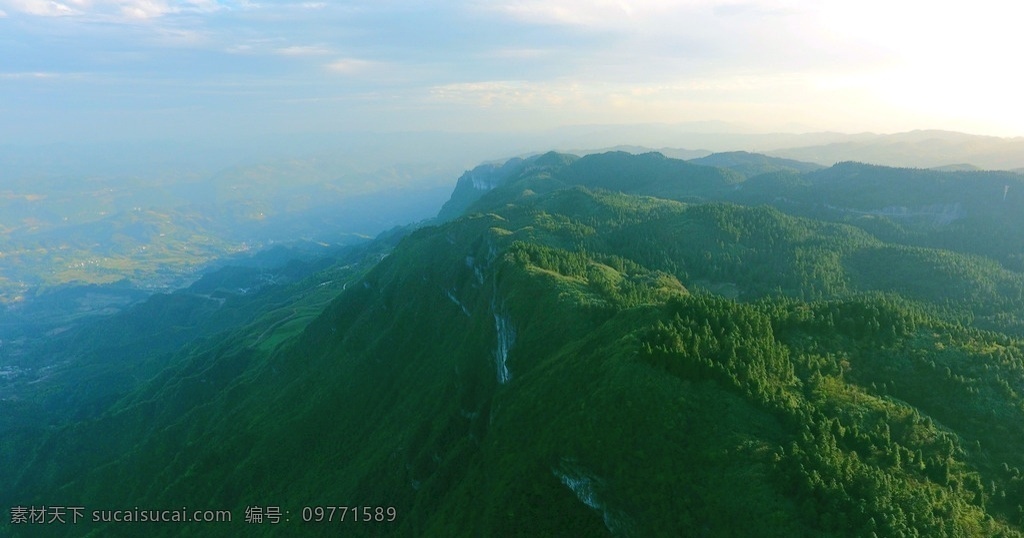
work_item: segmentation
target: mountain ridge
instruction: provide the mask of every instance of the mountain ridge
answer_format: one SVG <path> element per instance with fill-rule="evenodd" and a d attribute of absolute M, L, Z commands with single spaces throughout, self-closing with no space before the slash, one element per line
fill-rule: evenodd
<path fill-rule="evenodd" d="M 181 351 L 166 369 L 91 421 L 57 428 L 18 473 L 12 503 L 45 502 L 50 490 L 94 506 L 124 503 L 229 507 L 240 518 L 246 507 L 276 504 L 293 511 L 290 531 L 331 536 L 339 527 L 300 521 L 302 508 L 353 499 L 365 506 L 398 508 L 395 521 L 345 529 L 355 535 L 786 535 L 1021 535 L 1018 506 L 1022 401 L 1013 387 L 1024 383 L 1024 330 L 1014 323 L 1024 310 L 1024 276 L 983 255 L 915 244 L 914 222 L 887 237 L 858 219 L 829 213 L 822 218 L 784 212 L 832 211 L 815 205 L 752 203 L 755 184 L 788 185 L 796 203 L 832 188 L 884 181 L 888 174 L 954 190 L 966 182 L 857 164 L 804 175 L 751 176 L 652 155 L 607 154 L 577 158 L 549 152 L 492 176 L 501 166 L 485 168 L 486 192 L 464 175 L 455 188 L 480 193 L 457 218 L 406 231 L 388 255 L 333 287 L 337 294 L 303 321 L 240 326 Z M 277 535 L 284 527 L 246 525 L 253 536 Z M 153 536 L 178 536 L 182 528 L 152 526 Z M 191 525 L 186 533 L 215 536 L 218 527 Z M 990 220 L 970 221 L 975 231 L 992 229 Z M 79 461 L 56 464 L 67 453 L 81 454 Z M 93 532 L 131 532 L 106 524 Z M 318 276 L 292 293 L 322 284 Z M 748 206 L 730 201 L 743 194 Z"/>

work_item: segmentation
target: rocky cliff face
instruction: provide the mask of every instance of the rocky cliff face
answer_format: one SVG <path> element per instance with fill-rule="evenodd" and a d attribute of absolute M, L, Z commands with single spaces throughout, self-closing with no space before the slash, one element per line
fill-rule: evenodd
<path fill-rule="evenodd" d="M 455 188 L 449 201 L 445 203 L 438 215 L 437 220 L 442 222 L 454 219 L 463 214 L 464 211 L 485 193 L 502 184 L 510 178 L 521 172 L 526 167 L 528 160 L 514 158 L 500 164 L 492 163 L 480 165 L 464 173 L 458 180 Z"/>

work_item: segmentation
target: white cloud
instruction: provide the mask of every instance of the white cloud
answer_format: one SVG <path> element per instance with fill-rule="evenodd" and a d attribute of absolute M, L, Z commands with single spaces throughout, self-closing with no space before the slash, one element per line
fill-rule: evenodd
<path fill-rule="evenodd" d="M 230 54 L 250 54 L 255 52 L 253 45 L 243 44 L 233 45 L 225 48 L 224 51 Z"/>
<path fill-rule="evenodd" d="M 45 79 L 52 79 L 57 78 L 62 75 L 57 73 L 47 72 L 19 72 L 15 73 L 0 73 L 0 79 L 8 80 Z"/>
<path fill-rule="evenodd" d="M 667 82 L 623 81 L 583 82 L 569 79 L 544 82 L 506 80 L 470 82 L 438 85 L 429 89 L 429 101 L 454 107 L 470 116 L 477 114 L 501 114 L 505 117 L 541 122 L 564 123 L 610 123 L 678 122 L 717 120 L 740 123 L 762 129 L 770 129 L 781 121 L 798 121 L 824 128 L 831 124 L 841 127 L 860 124 L 871 104 L 859 92 L 821 90 L 815 87 L 811 76 L 800 73 L 761 75 L 734 75 L 685 78 Z M 849 112 L 836 111 L 831 104 L 837 98 L 847 99 Z"/>
<path fill-rule="evenodd" d="M 162 45 L 180 47 L 191 47 L 203 45 L 210 41 L 209 35 L 202 31 L 188 29 L 170 28 L 158 28 L 152 35 L 151 40 Z"/>
<path fill-rule="evenodd" d="M 79 16 L 102 20 L 125 21 L 133 21 L 154 19 L 177 13 L 209 13 L 223 8 L 216 0 L 66 0 L 62 1 L 50 0 L 9 0 L 8 5 L 12 9 L 25 14 L 46 17 L 69 16 Z"/>
<path fill-rule="evenodd" d="M 473 4 L 476 9 L 495 12 L 530 23 L 609 28 L 635 28 L 641 23 L 670 19 L 675 23 L 685 23 L 697 16 L 747 14 L 789 14 L 800 0 L 757 0 L 725 2 L 718 0 L 504 0 L 499 2 L 479 1 Z"/>
<path fill-rule="evenodd" d="M 210 13 L 224 9 L 217 0 L 174 0 L 170 1 L 158 0 L 107 0 L 103 3 L 115 4 L 122 14 L 131 18 L 140 19 L 146 19 L 162 17 L 170 14 L 185 13 Z"/>
<path fill-rule="evenodd" d="M 492 58 L 515 60 L 534 59 L 541 58 L 549 55 L 552 51 L 546 49 L 534 48 L 504 48 L 484 53 L 480 56 Z"/>
<path fill-rule="evenodd" d="M 659 83 L 633 82 L 593 82 L 583 83 L 572 80 L 563 80 L 544 82 L 514 81 L 483 81 L 437 85 L 430 89 L 431 98 L 440 101 L 482 106 L 519 106 L 539 104 L 597 107 L 640 108 L 653 103 L 668 110 L 676 103 L 714 100 L 720 98 L 732 99 L 791 90 L 810 84 L 804 75 L 779 74 L 771 76 L 748 76 L 742 75 L 696 78 Z"/>
<path fill-rule="evenodd" d="M 54 17 L 75 15 L 81 13 L 66 4 L 50 0 L 14 0 L 10 2 L 10 7 L 25 14 L 47 17 Z"/>
<path fill-rule="evenodd" d="M 125 2 L 121 3 L 119 10 L 121 14 L 129 19 L 143 20 L 162 17 L 177 10 L 165 2 L 144 0 L 137 0 L 135 1 Z"/>
<path fill-rule="evenodd" d="M 278 54 L 288 56 L 313 56 L 331 54 L 332 51 L 327 47 L 320 45 L 314 45 L 312 46 L 291 46 L 279 48 L 274 51 Z"/>
<path fill-rule="evenodd" d="M 267 37 L 255 39 L 246 39 L 231 45 L 225 44 L 221 50 L 230 54 L 244 54 L 275 55 L 297 57 L 320 56 L 333 54 L 335 52 L 325 44 L 309 45 L 288 45 L 288 39 L 284 37 Z"/>
<path fill-rule="evenodd" d="M 429 93 L 432 100 L 448 103 L 489 108 L 494 107 L 506 108 L 527 107 L 538 105 L 561 105 L 567 103 L 579 106 L 589 101 L 591 96 L 586 96 L 592 91 L 585 91 L 576 83 L 563 83 L 559 82 L 535 83 L 523 81 L 481 81 L 438 85 L 430 88 Z"/>
<path fill-rule="evenodd" d="M 565 0 L 561 1 L 535 0 L 516 0 L 503 2 L 478 4 L 481 8 L 498 12 L 531 23 L 579 26 L 603 26 L 634 14 L 634 8 L 627 2 L 602 0 L 590 1 Z"/>
<path fill-rule="evenodd" d="M 353 58 L 342 58 L 328 64 L 326 67 L 329 71 L 346 75 L 354 75 L 364 72 L 378 64 L 374 62 Z"/>

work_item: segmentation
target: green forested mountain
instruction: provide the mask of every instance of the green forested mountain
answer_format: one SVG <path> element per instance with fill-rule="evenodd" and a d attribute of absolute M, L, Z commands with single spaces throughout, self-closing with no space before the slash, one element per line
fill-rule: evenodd
<path fill-rule="evenodd" d="M 715 153 L 710 155 L 689 160 L 693 163 L 730 169 L 742 173 L 746 178 L 773 172 L 782 172 L 786 171 L 800 173 L 809 172 L 825 168 L 821 165 L 742 151 Z"/>
<path fill-rule="evenodd" d="M 87 512 L 121 509 L 231 510 L 232 523 L 145 523 L 11 524 L 0 529 L 14 536 L 291 536 L 1019 536 L 1024 528 L 1024 399 L 1024 286 L 1018 230 L 1005 229 L 1022 218 L 1021 179 L 984 173 L 895 170 L 849 163 L 805 174 L 775 172 L 755 177 L 649 154 L 610 153 L 579 158 L 553 153 L 467 172 L 435 225 L 410 231 L 372 267 L 346 262 L 322 267 L 249 303 L 269 314 L 221 325 L 161 360 L 166 367 L 101 410 L 42 431 L 12 425 L 0 448 L 12 460 L 0 499 L 5 506 L 81 505 Z M 365 507 L 369 521 L 344 519 L 316 507 Z M 280 509 L 280 522 L 245 523 L 246 511 Z M 999 182 L 1009 186 L 999 208 L 988 199 Z M 924 214 L 916 209 L 959 203 L 959 209 Z"/>
<path fill-rule="evenodd" d="M 770 203 L 788 212 L 816 218 L 844 222 L 860 227 L 887 241 L 981 254 L 1017 271 L 1024 271 L 1024 214 L 1020 210 L 1024 202 L 1024 177 L 1014 172 L 979 171 L 959 171 L 945 172 L 916 169 L 900 169 L 847 162 L 801 176 L 790 173 L 768 174 L 752 178 L 728 198 L 741 203 Z"/>

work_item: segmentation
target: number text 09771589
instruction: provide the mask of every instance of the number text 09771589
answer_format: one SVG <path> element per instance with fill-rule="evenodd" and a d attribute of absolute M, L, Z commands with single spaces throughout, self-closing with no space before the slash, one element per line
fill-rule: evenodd
<path fill-rule="evenodd" d="M 366 506 L 359 507 L 339 506 L 312 506 L 314 507 L 302 507 L 301 517 L 304 522 L 392 522 L 397 518 L 397 511 L 395 507 Z"/>

